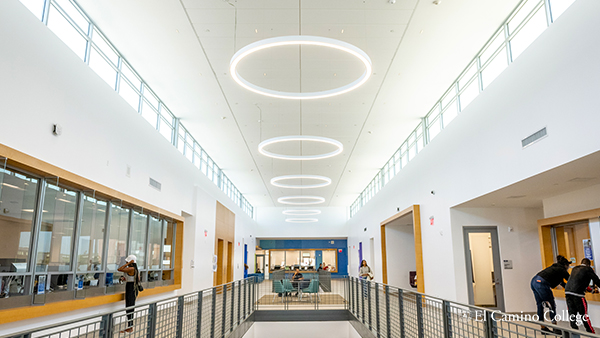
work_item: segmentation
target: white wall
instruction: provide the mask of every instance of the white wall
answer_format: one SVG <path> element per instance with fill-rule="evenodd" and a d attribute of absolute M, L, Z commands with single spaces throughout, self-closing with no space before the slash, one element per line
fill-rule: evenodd
<path fill-rule="evenodd" d="M 583 211 L 593 209 L 600 208 L 600 183 L 586 188 L 548 198 L 543 200 L 544 212 L 544 217 L 546 218 Z"/>
<path fill-rule="evenodd" d="M 600 77 L 582 75 L 600 73 L 600 47 L 596 42 L 600 37 L 600 23 L 595 15 L 600 9 L 600 2 L 591 0 L 579 0 L 550 27 L 443 131 L 364 207 L 349 222 L 350 230 L 349 245 L 367 242 L 369 237 L 379 238 L 379 222 L 412 204 L 420 204 L 421 212 L 425 289 L 427 293 L 450 299 L 467 300 L 461 225 L 451 219 L 450 208 L 459 204 L 599 150 L 600 142 L 597 132 L 600 116 L 595 98 L 600 87 Z M 526 149 L 521 149 L 520 140 L 545 126 L 549 136 Z M 530 294 L 525 297 L 515 297 L 514 302 L 507 298 L 507 310 L 531 306 Z M 522 263 L 529 257 L 536 261 L 540 259 L 539 249 L 531 256 L 514 254 L 515 260 Z M 505 241 L 501 241 L 501 251 L 513 254 Z M 381 277 L 381 266 L 375 266 L 376 279 Z M 520 284 L 516 287 L 526 294 L 528 286 Z M 427 221 L 430 216 L 435 216 L 435 224 L 431 227 Z M 536 272 L 536 268 L 528 266 L 526 276 Z M 533 240 L 527 237 L 523 241 L 533 244 Z M 356 275 L 356 268 L 351 267 L 350 272 Z M 377 255 L 381 254 L 380 247 L 376 246 Z"/>
<path fill-rule="evenodd" d="M 48 29 L 41 23 L 17 0 L 0 1 L 0 44 L 2 48 L 0 67 L 0 91 L 2 99 L 0 143 L 173 213 L 187 216 L 184 231 L 183 285 L 179 294 L 212 286 L 211 260 L 214 248 L 216 201 L 220 202 L 236 214 L 236 240 L 251 242 L 250 236 L 256 223 L 185 158 Z M 3 325 L 0 335 L 9 328 L 45 325 L 46 318 Z M 242 250 L 236 244 L 235 257 L 241 268 L 236 268 L 234 276 L 238 278 L 243 275 Z M 124 306 L 117 304 L 81 311 L 74 315 L 79 316 Z M 163 184 L 161 193 L 150 187 L 148 182 L 150 176 Z M 63 134 L 57 137 L 50 132 L 54 123 L 62 124 Z M 127 166 L 131 166 L 131 178 L 125 175 Z M 68 319 L 72 314 L 61 314 L 61 319 Z M 191 260 L 195 261 L 195 268 L 191 268 Z M 205 228 L 209 237 L 204 237 Z M 176 295 L 172 293 L 161 297 Z"/>
<path fill-rule="evenodd" d="M 310 206 L 268 207 L 257 208 L 257 218 L 256 236 L 263 238 L 269 237 L 273 238 L 278 237 L 283 238 L 292 237 L 296 238 L 307 237 L 315 238 L 316 237 L 330 238 L 335 237 L 346 237 L 348 232 L 347 223 L 347 212 L 348 208 L 340 207 L 322 207 Z M 321 210 L 323 213 L 313 216 L 291 216 L 282 214 L 282 212 L 289 209 L 314 209 Z M 288 218 L 316 218 L 320 221 L 313 223 L 292 223 L 284 221 Z"/>
<path fill-rule="evenodd" d="M 416 288 L 411 288 L 409 280 L 409 275 L 410 271 L 416 271 L 416 264 L 413 227 L 410 225 L 386 225 L 385 235 L 386 239 L 387 266 L 388 278 L 388 284 L 407 289 L 412 289 L 416 291 Z"/>

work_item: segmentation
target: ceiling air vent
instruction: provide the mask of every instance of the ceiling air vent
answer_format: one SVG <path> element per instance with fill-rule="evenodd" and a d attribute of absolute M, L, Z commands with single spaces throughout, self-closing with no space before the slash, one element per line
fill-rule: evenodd
<path fill-rule="evenodd" d="M 161 183 L 151 178 L 149 178 L 149 185 L 154 188 L 158 190 L 159 191 L 161 191 Z"/>
<path fill-rule="evenodd" d="M 547 131 L 545 126 L 544 128 L 536 132 L 522 140 L 522 148 L 526 148 L 526 147 L 543 138 L 547 136 Z"/>

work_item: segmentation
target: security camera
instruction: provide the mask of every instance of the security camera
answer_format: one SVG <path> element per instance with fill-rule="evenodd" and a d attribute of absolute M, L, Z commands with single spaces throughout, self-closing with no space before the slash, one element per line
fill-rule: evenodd
<path fill-rule="evenodd" d="M 435 195 L 435 191 L 433 189 L 430 193 L 433 195 Z"/>
<path fill-rule="evenodd" d="M 389 0 L 390 5 L 391 4 L 395 4 L 396 2 L 396 0 Z"/>

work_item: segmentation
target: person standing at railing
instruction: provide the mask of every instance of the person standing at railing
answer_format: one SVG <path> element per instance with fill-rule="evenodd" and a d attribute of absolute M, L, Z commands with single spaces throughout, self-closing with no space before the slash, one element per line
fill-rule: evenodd
<path fill-rule="evenodd" d="M 570 326 L 574 329 L 578 329 L 578 322 L 582 322 L 587 332 L 595 333 L 594 329 L 589 318 L 588 311 L 587 312 L 588 307 L 584 292 L 593 290 L 589 287 L 591 280 L 597 288 L 600 286 L 600 279 L 591 267 L 591 262 L 587 257 L 581 260 L 581 265 L 574 267 L 571 273 L 571 276 L 565 287 L 565 295 L 569 316 Z"/>
<path fill-rule="evenodd" d="M 361 265 L 359 271 L 359 277 L 362 281 L 361 281 L 363 285 L 363 297 L 367 297 L 367 285 L 368 284 L 363 281 L 365 280 L 371 281 L 373 278 L 373 274 L 371 269 L 367 264 L 366 260 L 362 260 Z"/>
<path fill-rule="evenodd" d="M 135 303 L 137 295 L 137 284 L 139 276 L 139 271 L 136 263 L 137 257 L 134 255 L 129 255 L 125 260 L 126 264 L 118 268 L 118 271 L 123 272 L 125 279 L 126 283 L 125 292 L 125 304 L 127 309 L 126 311 L 128 320 L 127 323 L 127 328 L 120 333 L 131 333 L 133 330 L 133 325 L 134 309 L 128 309 L 131 307 L 135 306 Z"/>
<path fill-rule="evenodd" d="M 569 280 L 568 268 L 571 262 L 564 257 L 558 254 L 557 259 L 557 263 L 552 264 L 551 266 L 537 273 L 531 280 L 531 287 L 536 301 L 538 320 L 544 322 L 544 305 L 549 306 L 550 319 L 553 324 L 557 323 L 555 319 L 556 313 L 556 305 L 552 289 L 558 286 L 559 284 L 565 287 L 565 280 Z M 549 332 L 553 332 L 547 327 L 542 325 L 542 331 Z M 555 330 L 554 333 L 561 334 Z"/>

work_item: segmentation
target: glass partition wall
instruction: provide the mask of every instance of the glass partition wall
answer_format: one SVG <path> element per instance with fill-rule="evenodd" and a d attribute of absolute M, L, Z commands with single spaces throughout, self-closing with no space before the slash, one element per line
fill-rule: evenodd
<path fill-rule="evenodd" d="M 337 249 L 271 249 L 269 252 L 269 267 L 271 272 L 279 270 L 293 270 L 297 267 L 304 272 L 316 271 L 320 262 L 325 263 L 329 272 L 337 272 Z M 319 263 L 317 257 L 320 255 L 321 259 Z"/>
<path fill-rule="evenodd" d="M 147 288 L 173 284 L 176 223 L 157 214 L 148 213 L 135 206 L 125 207 L 121 202 L 95 196 L 94 192 L 85 191 L 62 184 L 58 178 L 48 179 L 7 167 L 2 163 L 0 167 L 0 232 L 4 237 L 0 253 L 0 309 L 108 294 L 124 291 L 124 286 L 120 280 L 121 273 L 117 272 L 118 267 L 125 263 L 125 258 L 130 254 L 136 255 L 142 281 Z"/>

